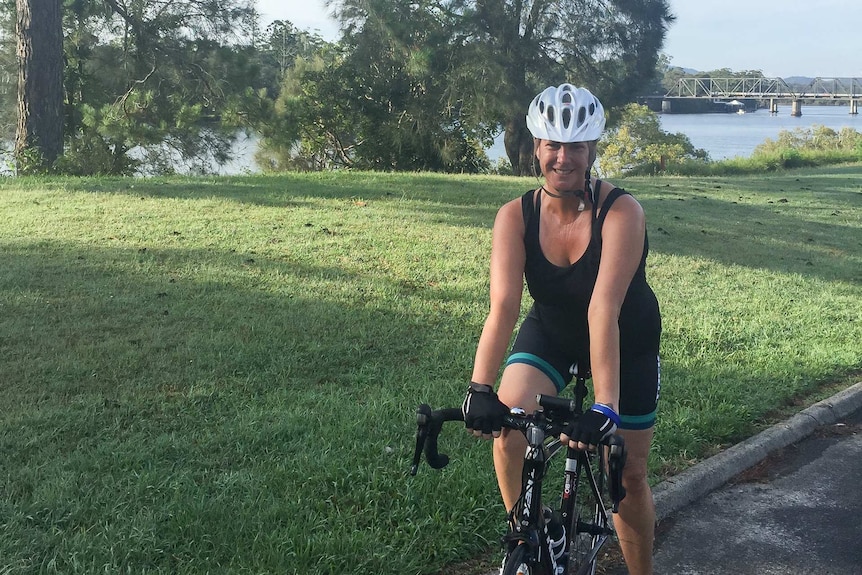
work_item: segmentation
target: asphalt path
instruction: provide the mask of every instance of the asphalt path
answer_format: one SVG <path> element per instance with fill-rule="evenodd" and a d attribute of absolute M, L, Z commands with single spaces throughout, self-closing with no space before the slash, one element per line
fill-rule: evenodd
<path fill-rule="evenodd" d="M 776 574 L 785 575 L 862 575 L 862 382 L 808 409 L 792 418 L 656 487 L 655 494 L 659 521 L 655 551 L 655 574 L 660 575 Z"/>

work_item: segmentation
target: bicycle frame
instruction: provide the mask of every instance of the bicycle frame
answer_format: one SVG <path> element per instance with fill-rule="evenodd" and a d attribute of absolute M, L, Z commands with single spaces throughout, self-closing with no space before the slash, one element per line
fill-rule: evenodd
<path fill-rule="evenodd" d="M 599 473 L 604 473 L 606 459 L 602 448 L 599 453 L 579 452 L 574 456 L 574 465 L 571 465 L 571 453 L 566 462 L 565 484 L 561 501 L 561 515 L 564 523 L 570 531 L 566 541 L 565 555 L 570 558 L 574 555 L 573 542 L 582 532 L 590 538 L 589 550 L 574 560 L 579 567 L 577 575 L 590 573 L 601 549 L 614 534 L 610 524 L 607 509 L 603 502 L 600 484 L 590 460 L 596 456 L 599 460 Z M 585 480 L 593 501 L 595 502 L 593 516 L 585 519 L 578 514 L 575 507 L 576 499 L 574 494 L 578 493 L 581 480 Z"/>
<path fill-rule="evenodd" d="M 589 573 L 602 547 L 614 533 L 610 525 L 607 509 L 602 500 L 602 482 L 593 467 L 593 460 L 598 459 L 598 473 L 604 473 L 607 463 L 606 452 L 603 447 L 595 452 L 581 451 L 565 446 L 566 457 L 563 486 L 558 509 L 562 524 L 567 530 L 564 552 L 559 561 L 553 555 L 544 515 L 543 492 L 543 481 L 548 471 L 549 462 L 565 447 L 557 438 L 547 439 L 546 427 L 551 427 L 537 414 L 527 418 L 525 413 L 513 413 L 527 422 L 525 426 L 517 426 L 527 439 L 528 445 L 525 455 L 521 494 L 515 507 L 509 515 L 509 531 L 504 538 L 508 555 L 519 545 L 528 545 L 526 559 L 540 566 L 540 572 L 555 574 L 561 566 L 567 571 L 573 551 L 572 542 L 582 534 L 590 538 L 589 550 L 584 553 L 579 551 L 575 562 L 579 569 L 576 573 Z M 595 502 L 592 517 L 582 517 L 576 508 L 577 495 L 583 485 L 588 491 L 590 500 Z M 540 404 L 549 399 L 538 397 Z"/>
<path fill-rule="evenodd" d="M 542 495 L 543 480 L 548 470 L 548 464 L 563 446 L 558 439 L 553 439 L 546 443 L 547 433 L 543 425 L 530 419 L 524 419 L 526 427 L 518 429 L 525 435 L 528 444 L 524 458 L 521 493 L 515 506 L 508 516 L 509 531 L 503 539 L 506 545 L 507 559 L 519 545 L 527 545 L 529 550 L 525 559 L 541 565 L 542 571 L 552 574 L 557 572 L 557 559 L 553 556 L 548 535 Z M 526 418 L 526 413 L 513 411 L 513 415 Z M 542 417 L 535 413 L 532 418 Z"/>
<path fill-rule="evenodd" d="M 625 494 L 621 484 L 621 473 L 625 458 L 624 445 L 620 436 L 612 436 L 594 452 L 577 450 L 562 444 L 558 438 L 561 432 L 582 413 L 586 391 L 585 378 L 577 377 L 574 400 L 542 395 L 537 396 L 537 402 L 542 409 L 530 414 L 516 407 L 504 421 L 505 428 L 523 433 L 528 443 L 524 458 L 521 495 L 508 518 L 509 529 L 503 540 L 507 555 L 507 564 L 513 556 L 519 565 L 526 564 L 528 572 L 534 575 L 541 573 L 555 575 L 561 566 L 566 573 L 576 565 L 578 575 L 594 574 L 596 558 L 602 547 L 614 533 L 609 520 L 608 510 L 602 499 L 605 475 L 610 477 L 609 489 L 614 513 Z M 566 457 L 563 485 L 558 512 L 567 531 L 564 552 L 557 561 L 550 546 L 543 504 L 543 484 L 550 461 L 565 447 Z M 429 465 L 438 469 L 448 464 L 449 458 L 437 451 L 437 437 L 445 421 L 464 420 L 460 409 L 452 408 L 435 411 L 423 403 L 417 410 L 417 438 L 411 475 L 416 475 L 423 450 Z M 585 517 L 578 512 L 578 493 L 586 488 L 586 497 L 593 502 L 592 517 Z M 589 538 L 588 549 L 581 550 L 580 542 Z M 579 543 L 576 550 L 572 543 Z"/>

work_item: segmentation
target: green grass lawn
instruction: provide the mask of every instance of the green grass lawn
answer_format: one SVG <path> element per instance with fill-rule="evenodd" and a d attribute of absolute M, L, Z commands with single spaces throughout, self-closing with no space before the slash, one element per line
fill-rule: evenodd
<path fill-rule="evenodd" d="M 454 462 L 441 472 L 424 466 L 416 478 L 408 478 L 417 403 L 458 406 L 471 371 L 473 353 L 487 308 L 487 270 L 492 220 L 498 206 L 536 184 L 530 179 L 410 174 L 330 173 L 205 179 L 8 179 L 0 181 L 0 352 L 0 573 L 309 573 L 430 573 L 496 546 L 504 524 L 488 444 L 452 426 L 440 440 Z M 772 173 L 764 176 L 631 178 L 615 182 L 633 192 L 646 209 L 651 250 L 648 274 L 661 303 L 664 320 L 662 398 L 651 472 L 654 483 L 855 380 L 862 365 L 862 165 Z"/>

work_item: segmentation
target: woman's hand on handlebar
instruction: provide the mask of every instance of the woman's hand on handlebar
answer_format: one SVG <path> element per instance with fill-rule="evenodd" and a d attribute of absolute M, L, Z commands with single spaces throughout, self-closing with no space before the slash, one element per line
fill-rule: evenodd
<path fill-rule="evenodd" d="M 501 433 L 505 416 L 509 414 L 509 408 L 501 402 L 491 386 L 471 382 L 462 406 L 462 411 L 466 428 L 475 436 L 487 439 L 499 437 Z"/>
<path fill-rule="evenodd" d="M 576 449 L 594 449 L 603 441 L 616 432 L 620 422 L 619 416 L 610 406 L 596 403 L 588 410 L 574 423 L 566 428 L 560 436 L 561 441 Z"/>

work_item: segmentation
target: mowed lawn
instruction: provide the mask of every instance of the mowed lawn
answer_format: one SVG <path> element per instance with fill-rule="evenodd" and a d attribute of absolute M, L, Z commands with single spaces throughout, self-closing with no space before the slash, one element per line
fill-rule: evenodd
<path fill-rule="evenodd" d="M 497 547 L 504 525 L 488 445 L 454 427 L 444 430 L 441 447 L 453 457 L 449 468 L 408 477 L 417 403 L 439 407 L 460 405 L 488 303 L 488 258 L 493 220 L 498 206 L 537 184 L 533 179 L 420 174 L 330 173 L 218 178 L 120 179 L 0 179 L 0 392 L 0 573 L 246 573 L 250 574 L 439 573 L 442 567 Z M 650 478 L 655 482 L 860 379 L 862 365 L 862 165 L 748 176 L 631 178 L 615 182 L 634 193 L 646 209 L 651 252 L 648 273 L 663 311 L 662 397 Z"/>

